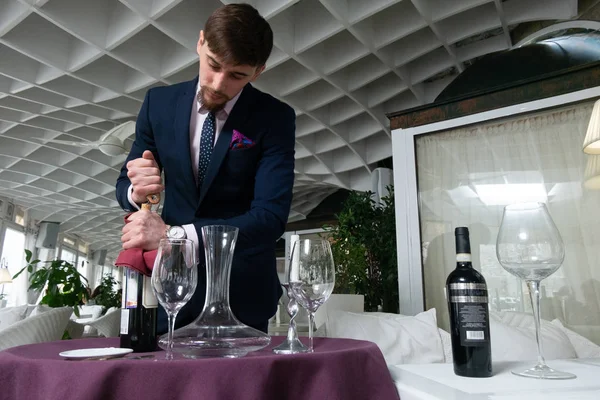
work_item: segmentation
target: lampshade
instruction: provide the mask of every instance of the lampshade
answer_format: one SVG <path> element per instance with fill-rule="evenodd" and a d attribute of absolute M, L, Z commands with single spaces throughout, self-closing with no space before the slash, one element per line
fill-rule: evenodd
<path fill-rule="evenodd" d="M 592 112 L 586 135 L 584 140 L 583 147 L 583 151 L 588 154 L 600 154 L 600 100 L 595 102 Z"/>
<path fill-rule="evenodd" d="M 584 182 L 583 184 L 586 189 L 595 190 L 600 190 L 600 156 L 596 156 L 592 155 L 594 156 L 589 156 L 587 162 L 584 174 Z"/>
<path fill-rule="evenodd" d="M 12 283 L 12 279 L 10 274 L 7 268 L 0 268 L 0 284 L 11 283 Z"/>

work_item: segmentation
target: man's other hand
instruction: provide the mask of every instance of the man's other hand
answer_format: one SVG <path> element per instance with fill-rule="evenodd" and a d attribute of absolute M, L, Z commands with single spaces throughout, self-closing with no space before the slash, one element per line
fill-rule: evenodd
<path fill-rule="evenodd" d="M 123 228 L 121 240 L 123 244 L 123 249 L 140 248 L 144 250 L 149 250 L 158 249 L 159 241 L 164 237 L 166 229 L 166 225 L 161 218 L 156 212 L 146 210 L 142 210 L 132 214 L 127 218 L 128 222 Z"/>
<path fill-rule="evenodd" d="M 159 193 L 164 190 L 160 174 L 160 170 L 151 151 L 147 150 L 142 154 L 142 157 L 129 161 L 126 166 L 128 171 L 127 175 L 133 187 L 132 198 L 135 203 L 140 204 L 147 202 L 146 196 L 152 194 Z"/>

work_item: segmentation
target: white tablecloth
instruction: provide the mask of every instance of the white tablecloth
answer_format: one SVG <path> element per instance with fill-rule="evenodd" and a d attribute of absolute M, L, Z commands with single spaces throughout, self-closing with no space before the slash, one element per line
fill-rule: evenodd
<path fill-rule="evenodd" d="M 522 369 L 532 366 L 535 362 L 519 363 L 493 363 L 494 376 L 490 378 L 468 378 L 460 377 L 454 374 L 452 364 L 425 364 L 413 365 L 409 364 L 390 366 L 390 371 L 400 395 L 401 400 L 600 400 L 600 359 L 580 359 L 576 360 L 553 360 L 548 362 L 549 367 L 577 374 L 577 379 L 565 380 L 541 380 L 516 376 L 510 372 L 514 369 Z"/>

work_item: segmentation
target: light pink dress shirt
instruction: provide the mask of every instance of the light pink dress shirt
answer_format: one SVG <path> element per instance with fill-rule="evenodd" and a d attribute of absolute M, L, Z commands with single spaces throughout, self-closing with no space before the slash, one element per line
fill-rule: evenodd
<path fill-rule="evenodd" d="M 192 167 L 195 179 L 197 182 L 198 170 L 199 152 L 202 128 L 209 111 L 202 107 L 198 101 L 193 101 L 192 110 L 190 117 L 190 130 L 189 134 L 190 144 L 190 152 Z M 216 126 L 215 136 L 213 145 L 216 143 L 220 133 L 226 121 L 241 93 L 241 91 L 225 104 L 224 108 L 215 114 Z M 199 244 L 198 235 L 193 224 L 188 224 L 182 226 L 186 232 L 187 238 L 192 240 L 195 243 L 197 252 Z M 131 184 L 128 191 L 128 199 L 130 203 L 135 209 L 140 210 L 140 206 L 135 203 L 132 198 L 133 187 Z M 200 90 L 200 86 L 198 83 L 196 94 L 196 99 Z"/>

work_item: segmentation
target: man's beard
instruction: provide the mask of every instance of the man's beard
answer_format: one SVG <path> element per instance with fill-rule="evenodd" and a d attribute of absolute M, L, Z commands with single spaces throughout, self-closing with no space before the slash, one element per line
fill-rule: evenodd
<path fill-rule="evenodd" d="M 202 101 L 202 106 L 210 112 L 215 113 L 223 109 L 226 104 L 229 100 L 224 94 L 208 89 L 204 87 L 201 87 L 200 90 Z M 216 102 L 210 98 L 208 98 L 208 92 L 212 93 L 210 94 L 215 94 L 219 95 L 219 102 Z"/>

